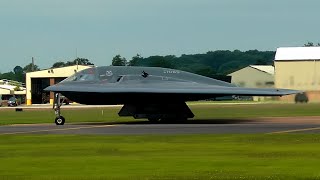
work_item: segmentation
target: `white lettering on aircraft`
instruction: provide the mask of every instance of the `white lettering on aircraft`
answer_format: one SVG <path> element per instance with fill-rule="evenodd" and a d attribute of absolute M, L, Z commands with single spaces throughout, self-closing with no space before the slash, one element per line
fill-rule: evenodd
<path fill-rule="evenodd" d="M 164 70 L 164 73 L 167 74 L 179 74 L 180 72 L 181 71 L 173 70 Z"/>

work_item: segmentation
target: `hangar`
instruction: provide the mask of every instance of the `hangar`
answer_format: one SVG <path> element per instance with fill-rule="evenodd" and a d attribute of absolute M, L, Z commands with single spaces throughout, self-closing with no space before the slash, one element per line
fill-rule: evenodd
<path fill-rule="evenodd" d="M 45 69 L 45 70 L 38 71 L 26 73 L 26 93 L 27 105 L 36 104 L 40 104 L 47 103 L 48 95 L 50 100 L 49 99 L 50 104 L 54 104 L 53 103 L 54 94 L 43 91 L 43 89 L 51 85 L 53 85 L 57 83 L 79 71 L 92 67 L 93 66 L 75 65 L 74 66 L 70 66 L 58 68 Z"/>
<path fill-rule="evenodd" d="M 274 62 L 275 68 L 275 88 L 281 88 L 292 89 L 305 91 L 308 97 L 309 101 L 318 102 L 320 101 L 320 47 L 282 47 L 277 49 Z M 287 96 L 280 99 L 287 101 L 294 101 L 294 96 Z"/>
<path fill-rule="evenodd" d="M 257 88 L 273 88 L 274 86 L 274 67 L 270 65 L 250 65 L 246 67 L 232 73 L 228 75 L 233 77 L 231 82 L 232 83 L 240 87 Z M 261 97 L 255 96 L 251 98 L 255 101 L 257 101 L 269 99 L 274 99 L 271 97 Z"/>
<path fill-rule="evenodd" d="M 256 88 L 273 88 L 274 84 L 274 67 L 270 65 L 250 65 L 246 67 L 232 73 L 228 75 L 233 77 L 231 82 L 236 85 L 241 87 Z"/>

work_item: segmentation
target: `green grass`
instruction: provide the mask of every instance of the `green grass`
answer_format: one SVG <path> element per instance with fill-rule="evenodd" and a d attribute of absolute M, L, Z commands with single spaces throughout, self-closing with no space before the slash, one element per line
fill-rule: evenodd
<path fill-rule="evenodd" d="M 289 134 L 284 135 L 176 135 L 122 136 L 53 135 L 0 135 L 0 179 L 320 179 L 319 165 L 320 161 L 320 135 L 306 134 Z"/>
<path fill-rule="evenodd" d="M 195 103 L 197 104 L 191 104 L 190 107 L 196 116 L 195 119 L 197 120 L 236 119 L 262 117 L 301 116 L 320 116 L 320 104 L 279 104 L 275 103 L 267 104 L 204 104 Z M 110 108 L 92 108 L 70 109 L 62 109 L 62 113 L 66 118 L 68 123 L 85 122 L 125 122 L 136 121 L 130 117 L 119 117 L 117 113 L 121 109 L 118 107 L 112 107 Z M 31 109 L 26 109 L 22 112 L 17 112 L 13 109 L 0 109 L 0 125 L 11 124 L 19 124 L 42 123 L 52 123 L 55 117 L 54 113 L 52 109 L 41 109 L 37 110 Z"/>
<path fill-rule="evenodd" d="M 268 117 L 284 117 L 307 116 L 320 116 L 319 107 L 320 109 L 320 104 L 316 103 L 304 104 L 287 104 L 269 103 L 267 104 L 225 104 L 221 105 L 217 104 L 210 104 L 198 105 L 190 106 L 196 116 L 196 119 L 216 119 L 245 118 Z"/>

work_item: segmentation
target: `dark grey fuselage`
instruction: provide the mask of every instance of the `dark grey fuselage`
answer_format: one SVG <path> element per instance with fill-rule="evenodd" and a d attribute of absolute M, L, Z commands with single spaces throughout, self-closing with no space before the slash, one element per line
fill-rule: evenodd
<path fill-rule="evenodd" d="M 48 87 L 44 90 L 60 93 L 67 97 L 71 100 L 82 104 L 99 105 L 150 103 L 166 104 L 189 101 L 206 99 L 230 95 L 236 95 L 279 96 L 297 93 L 298 91 L 282 89 L 266 89 L 244 88 L 237 87 L 229 83 L 206 77 L 178 70 L 154 67 L 108 66 L 103 67 L 96 67 L 87 69 L 79 72 L 56 85 Z"/>

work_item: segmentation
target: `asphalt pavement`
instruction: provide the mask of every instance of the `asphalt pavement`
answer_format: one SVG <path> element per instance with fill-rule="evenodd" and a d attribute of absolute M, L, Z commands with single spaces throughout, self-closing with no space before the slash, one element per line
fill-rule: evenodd
<path fill-rule="evenodd" d="M 283 118 L 263 118 L 255 119 L 233 120 L 232 119 L 226 120 L 191 120 L 183 124 L 166 123 L 152 124 L 144 121 L 133 123 L 118 123 L 112 124 L 102 123 L 66 124 L 62 126 L 57 126 L 53 124 L 16 125 L 0 126 L 0 135 L 11 134 L 81 134 L 85 135 L 94 134 L 117 135 L 124 134 L 122 135 L 154 134 L 231 134 L 248 134 L 257 133 L 270 134 L 293 133 L 320 133 L 320 117 L 285 117 Z"/>

